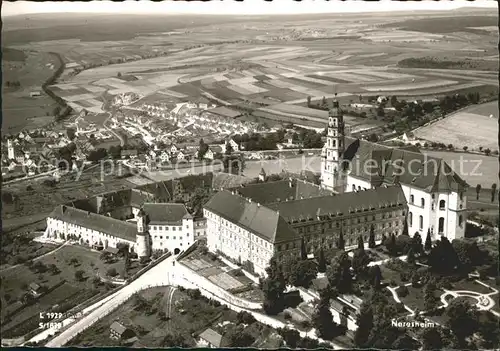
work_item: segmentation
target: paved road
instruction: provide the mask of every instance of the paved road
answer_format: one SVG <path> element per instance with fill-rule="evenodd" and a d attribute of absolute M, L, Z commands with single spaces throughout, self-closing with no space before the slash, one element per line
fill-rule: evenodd
<path fill-rule="evenodd" d="M 103 125 L 106 130 L 107 130 L 120 140 L 120 144 L 122 148 L 125 144 L 123 137 L 119 134 L 117 133 L 111 128 L 107 126 L 107 122 L 111 119 L 112 115 L 110 112 L 106 112 L 108 115 L 108 117 L 104 120 Z"/>
<path fill-rule="evenodd" d="M 71 340 L 77 335 L 111 312 L 116 308 L 122 304 L 135 293 L 144 289 L 155 286 L 162 286 L 169 285 L 168 276 L 167 272 L 173 268 L 172 263 L 175 256 L 171 256 L 160 263 L 131 283 L 108 297 L 83 310 L 83 318 L 76 320 L 72 318 L 68 318 L 62 322 L 64 328 L 70 326 L 47 343 L 45 347 L 61 347 Z M 56 328 L 50 328 L 30 339 L 29 342 L 39 342 L 47 339 L 56 332 Z"/>

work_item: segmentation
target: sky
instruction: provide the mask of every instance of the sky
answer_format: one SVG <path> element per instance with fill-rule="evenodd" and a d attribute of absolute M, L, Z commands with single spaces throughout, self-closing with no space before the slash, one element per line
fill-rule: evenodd
<path fill-rule="evenodd" d="M 96 13 L 137 14 L 248 14 L 294 14 L 317 13 L 328 13 L 396 11 L 429 10 L 450 10 L 462 7 L 486 7 L 497 8 L 497 2 L 492 0 L 477 0 L 472 2 L 463 0 L 447 1 L 436 1 L 426 0 L 419 2 L 403 2 L 387 0 L 368 2 L 357 0 L 344 1 L 306 0 L 299 2 L 291 0 L 276 0 L 269 2 L 262 0 L 247 0 L 240 2 L 229 0 L 215 0 L 208 2 L 193 2 L 173 1 L 153 2 L 143 0 L 139 1 L 112 2 L 108 1 L 76 2 L 41 2 L 19 1 L 12 2 L 2 1 L 2 16 L 42 13 Z"/>

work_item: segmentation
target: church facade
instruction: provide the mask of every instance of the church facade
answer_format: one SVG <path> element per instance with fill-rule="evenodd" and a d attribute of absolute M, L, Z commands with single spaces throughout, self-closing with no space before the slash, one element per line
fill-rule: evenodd
<path fill-rule="evenodd" d="M 424 239 L 429 230 L 433 240 L 437 240 L 441 237 L 446 237 L 451 240 L 465 237 L 465 225 L 467 217 L 467 199 L 466 192 L 469 185 L 459 177 L 445 161 L 422 154 L 415 148 L 393 148 L 378 144 L 346 137 L 342 112 L 337 101 L 334 101 L 334 105 L 329 114 L 327 134 L 327 139 L 322 151 L 321 182 L 323 187 L 337 193 L 356 192 L 374 189 L 393 184 L 400 184 L 408 204 L 408 231 L 411 237 L 418 232 Z"/>

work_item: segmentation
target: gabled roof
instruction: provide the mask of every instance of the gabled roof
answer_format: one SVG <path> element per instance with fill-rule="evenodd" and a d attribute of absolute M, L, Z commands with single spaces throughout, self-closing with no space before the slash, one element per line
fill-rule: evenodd
<path fill-rule="evenodd" d="M 128 329 L 123 325 L 120 323 L 116 321 L 115 321 L 111 324 L 110 329 L 111 329 L 121 335 L 122 334 Z"/>
<path fill-rule="evenodd" d="M 291 240 L 298 237 L 296 232 L 290 226 L 280 215 L 279 213 L 255 202 L 249 200 L 225 190 L 214 194 L 210 200 L 205 204 L 204 208 L 220 216 L 225 219 L 238 225 L 246 229 L 267 241 L 274 243 Z"/>
<path fill-rule="evenodd" d="M 56 207 L 48 217 L 60 220 L 64 222 L 80 226 L 98 231 L 103 233 L 130 241 L 136 241 L 137 229 L 136 225 L 109 217 L 82 210 L 76 208 L 63 205 L 60 206 Z"/>
<path fill-rule="evenodd" d="M 350 175 L 367 181 L 374 186 L 379 186 L 383 184 L 394 184 L 395 182 L 421 189 L 428 192 L 437 192 L 464 191 L 469 185 L 456 174 L 446 162 L 441 159 L 433 157 L 418 152 L 413 152 L 407 148 L 392 148 L 382 145 L 362 140 L 346 137 L 346 144 L 349 145 L 344 152 L 343 159 L 349 161 L 351 169 Z"/>
<path fill-rule="evenodd" d="M 279 212 L 281 216 L 289 222 L 312 219 L 316 220 L 318 216 L 343 215 L 349 215 L 350 211 L 378 209 L 382 206 L 388 207 L 394 205 L 406 205 L 407 201 L 400 185 L 395 186 L 383 187 L 357 192 L 348 192 L 343 194 L 311 198 L 289 202 L 281 202 L 267 205 L 267 207 Z"/>
<path fill-rule="evenodd" d="M 222 335 L 221 335 L 212 329 L 208 328 L 199 335 L 199 337 L 212 345 L 216 347 L 220 347 L 221 345 Z"/>
<path fill-rule="evenodd" d="M 172 203 L 146 203 L 142 206 L 149 219 L 151 224 L 177 224 L 182 223 L 182 219 L 189 214 L 184 204 Z"/>

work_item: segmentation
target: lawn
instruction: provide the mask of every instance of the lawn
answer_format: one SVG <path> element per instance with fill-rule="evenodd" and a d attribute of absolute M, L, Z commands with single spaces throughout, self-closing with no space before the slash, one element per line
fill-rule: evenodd
<path fill-rule="evenodd" d="M 411 309 L 414 310 L 418 308 L 421 311 L 425 311 L 424 298 L 424 288 L 422 287 L 415 288 L 410 285 L 407 288 L 409 292 L 406 297 L 402 297 L 399 293 L 400 287 L 396 291 L 398 294 L 401 301 Z M 435 296 L 439 298 L 443 292 L 436 289 Z M 440 305 L 440 302 L 437 303 Z"/>

